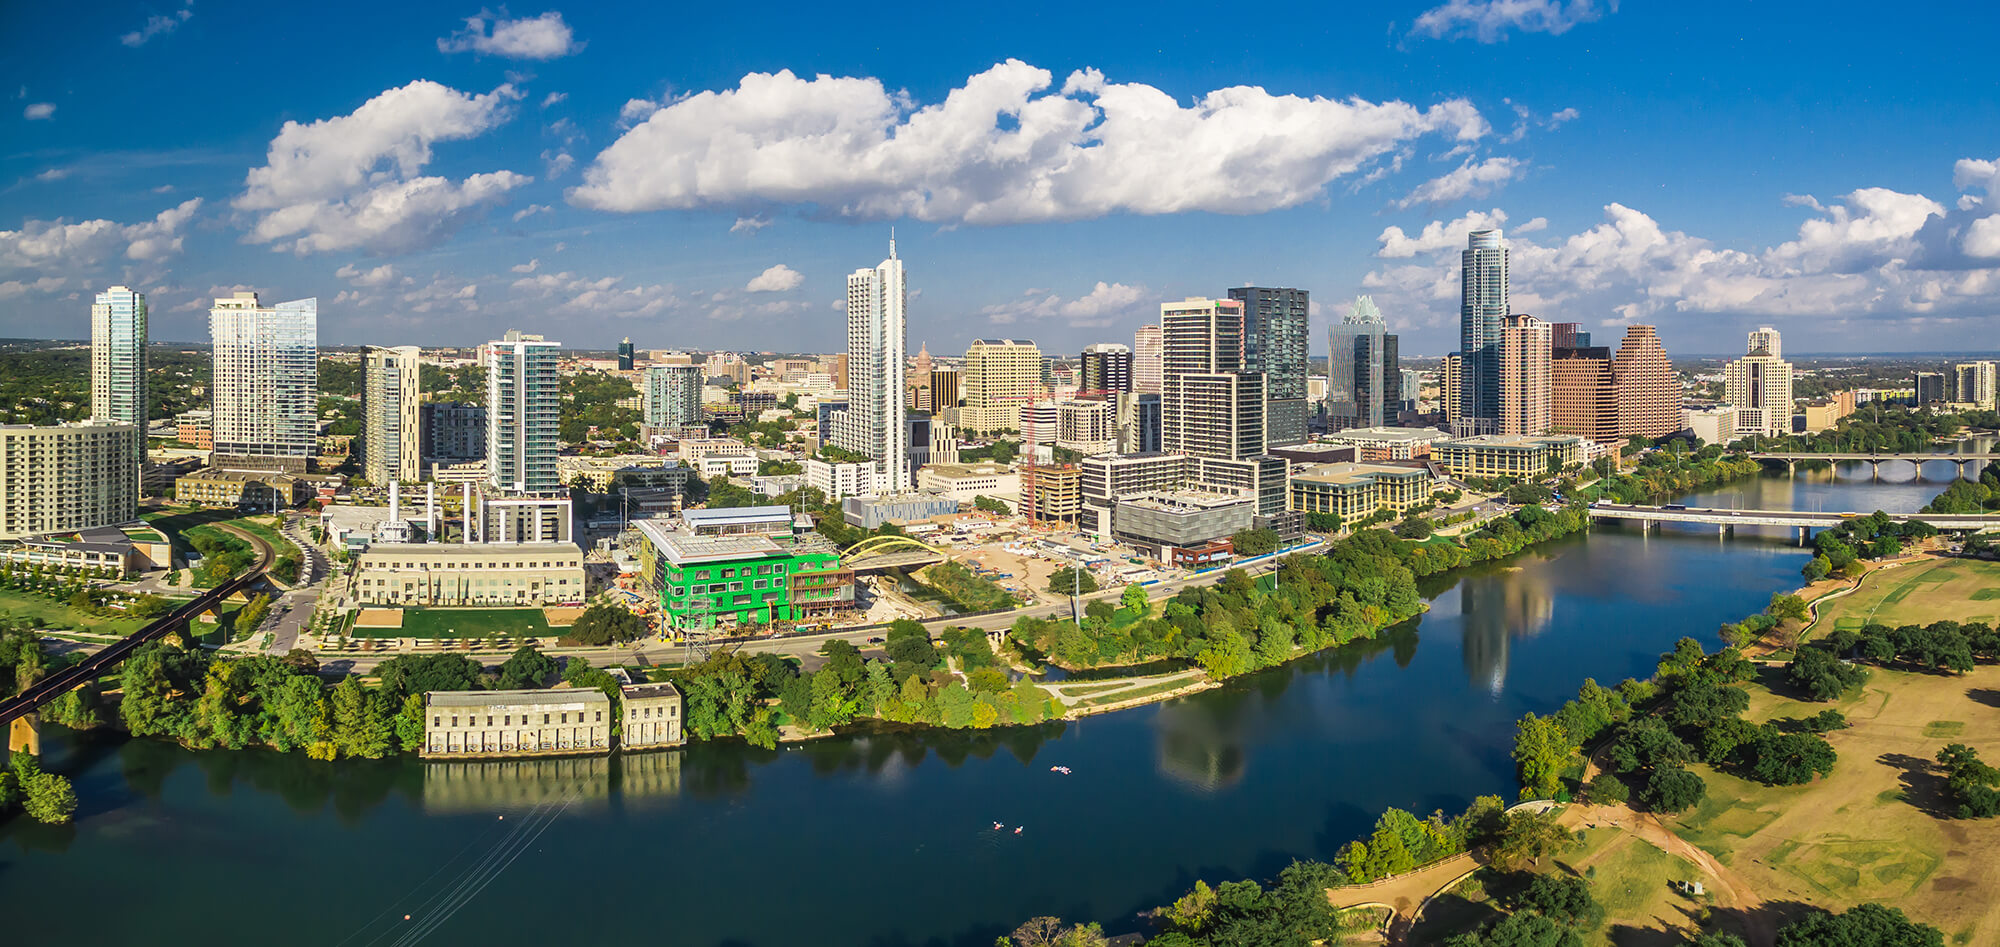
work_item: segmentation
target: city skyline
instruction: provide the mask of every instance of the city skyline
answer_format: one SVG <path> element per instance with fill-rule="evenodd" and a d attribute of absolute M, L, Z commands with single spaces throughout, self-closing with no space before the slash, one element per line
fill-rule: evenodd
<path fill-rule="evenodd" d="M 1657 324 L 1671 351 L 1723 355 L 1753 325 L 1778 324 L 1804 352 L 1930 351 L 1994 328 L 1986 288 L 2000 284 L 1999 164 L 1985 133 L 1999 114 L 1990 79 L 1950 66 L 1978 27 L 1896 43 L 1914 28 L 1741 10 L 1729 38 L 1686 28 L 1666 10 L 1461 1 L 1388 7 L 1364 23 L 1289 12 L 1291 42 L 1324 56 L 1269 55 L 1271 38 L 1193 36 L 1173 22 L 1117 29 L 1086 10 L 1069 31 L 1006 23 L 944 53 L 919 44 L 949 11 L 897 16 L 864 47 L 832 13 L 800 10 L 741 49 L 742 13 L 678 25 L 701 52 L 666 67 L 638 52 L 652 11 L 576 8 L 493 14 L 423 4 L 313 26 L 329 69 L 243 84 L 202 53 L 296 30 L 295 11 L 109 10 L 87 19 L 29 7 L 12 11 L 0 73 L 14 106 L 0 115 L 14 149 L 0 160 L 0 336 L 83 338 L 90 295 L 121 283 L 150 296 L 155 339 L 198 342 L 207 300 L 249 288 L 273 298 L 319 297 L 325 344 L 471 345 L 514 325 L 559 332 L 576 348 L 606 351 L 627 335 L 650 347 L 762 350 L 777 336 L 799 351 L 839 351 L 841 281 L 856 255 L 901 221 L 905 256 L 923 261 L 909 309 L 912 339 L 951 352 L 980 337 L 1034 338 L 1052 353 L 1125 338 L 1164 302 L 1234 286 L 1297 286 L 1330 301 L 1370 293 L 1412 357 L 1454 350 L 1455 254 L 1469 231 L 1499 227 L 1513 249 L 1514 311 L 1602 332 L 1633 322 Z M 139 74 L 164 102 L 202 102 L 199 122 L 177 107 L 132 111 L 122 96 Z M 1233 142 L 1272 133 L 1283 147 L 1265 161 L 1246 161 Z M 1825 49 L 1869 50 L 1867 71 L 1822 62 Z M 1004 168 L 965 156 L 1012 149 L 1037 156 Z M 1313 313 L 1314 357 L 1342 306 Z M 748 115 L 781 101 L 772 126 L 751 136 Z M 815 151 L 804 136 L 822 126 L 842 129 Z M 1737 43 L 1761 44 L 1756 63 L 1733 53 Z"/>

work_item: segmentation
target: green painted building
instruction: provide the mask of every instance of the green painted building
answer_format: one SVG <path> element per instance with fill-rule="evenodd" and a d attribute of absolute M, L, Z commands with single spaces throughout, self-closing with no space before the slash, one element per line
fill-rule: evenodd
<path fill-rule="evenodd" d="M 641 521 L 636 524 L 645 541 L 641 557 L 643 582 L 657 597 L 667 628 L 674 630 L 804 620 L 854 606 L 854 574 L 841 566 L 835 546 L 814 532 L 794 532 L 790 510 L 784 507 L 756 507 L 743 509 L 686 511 L 679 522 Z"/>

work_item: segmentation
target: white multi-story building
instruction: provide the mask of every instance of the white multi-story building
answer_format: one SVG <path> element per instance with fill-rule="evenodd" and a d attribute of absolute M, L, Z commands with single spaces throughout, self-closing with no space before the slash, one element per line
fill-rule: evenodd
<path fill-rule="evenodd" d="M 810 457 L 804 463 L 807 486 L 820 491 L 828 501 L 837 501 L 849 496 L 874 496 L 888 491 L 884 489 L 882 467 L 879 462 L 832 462 Z"/>
<path fill-rule="evenodd" d="M 18 539 L 41 534 L 81 530 L 123 523 L 136 517 L 139 469 L 133 458 L 143 455 L 143 429 L 126 424 L 90 422 L 50 426 L 0 425 L 0 540 Z"/>
<path fill-rule="evenodd" d="M 561 343 L 547 341 L 543 337 L 509 329 L 503 339 L 486 344 L 487 394 L 487 442 L 488 484 L 496 489 L 519 492 L 539 492 L 561 489 L 557 460 L 559 451 L 560 381 L 558 370 Z"/>
<path fill-rule="evenodd" d="M 1057 422 L 1056 446 L 1088 456 L 1111 453 L 1117 446 L 1119 433 L 1115 408 L 1111 402 L 1101 400 L 1081 401 L 1060 402 L 1057 406 Z"/>
<path fill-rule="evenodd" d="M 846 410 L 837 415 L 831 443 L 837 446 L 881 462 L 884 489 L 892 492 L 909 489 L 911 478 L 905 397 L 907 292 L 904 265 L 897 257 L 892 237 L 889 257 L 873 269 L 860 269 L 849 275 L 847 304 L 849 401 Z"/>
<path fill-rule="evenodd" d="M 148 310 L 145 296 L 124 286 L 115 286 L 97 294 L 91 309 L 91 374 L 92 420 L 133 425 L 144 431 L 149 419 L 148 386 L 147 382 Z"/>
<path fill-rule="evenodd" d="M 1996 406 L 1996 394 L 2000 392 L 2000 364 L 1993 361 L 1976 361 L 1954 365 L 1955 397 L 1956 402 L 1971 404 L 1981 410 L 1994 410 Z"/>
<path fill-rule="evenodd" d="M 364 434 L 362 456 L 364 477 L 377 486 L 395 481 L 416 482 L 423 477 L 423 443 L 421 427 L 420 350 L 414 346 L 387 347 L 367 346 L 362 353 L 363 386 L 362 391 Z"/>
<path fill-rule="evenodd" d="M 644 423 L 648 428 L 671 430 L 702 423 L 704 415 L 702 393 L 704 373 L 700 367 L 691 365 L 654 365 L 647 369 L 644 376 L 643 405 Z"/>
<path fill-rule="evenodd" d="M 1145 325 L 1137 328 L 1134 338 L 1132 380 L 1132 391 L 1142 393 L 1161 393 L 1163 378 L 1162 372 L 1163 340 L 1161 325 Z"/>
<path fill-rule="evenodd" d="M 316 447 L 318 381 L 316 299 L 304 299 L 263 307 L 254 292 L 239 292 L 228 298 L 218 298 L 210 314 L 213 357 L 211 389 L 215 464 L 304 473 Z"/>
<path fill-rule="evenodd" d="M 1192 297 L 1160 306 L 1164 344 L 1163 367 L 1163 447 L 1166 452 L 1239 461 L 1266 453 L 1264 373 L 1243 371 L 1244 304 L 1241 300 Z"/>
<path fill-rule="evenodd" d="M 1735 439 L 1738 428 L 1737 409 L 1731 405 L 1724 404 L 1706 408 L 1683 408 L 1684 423 L 1701 445 L 1726 445 Z"/>
<path fill-rule="evenodd" d="M 1726 401 L 1737 410 L 1736 434 L 1774 436 L 1790 434 L 1793 408 L 1793 367 L 1781 357 L 1781 340 L 1778 331 L 1769 327 L 1762 327 L 1749 334 L 1748 351 L 1745 356 L 1728 363 L 1724 371 Z"/>

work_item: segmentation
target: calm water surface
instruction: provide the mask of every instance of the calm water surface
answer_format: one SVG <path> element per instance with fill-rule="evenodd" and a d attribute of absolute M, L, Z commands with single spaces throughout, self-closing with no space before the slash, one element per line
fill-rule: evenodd
<path fill-rule="evenodd" d="M 1167 902 L 1195 880 L 1271 875 L 1294 857 L 1330 858 L 1387 806 L 1455 811 L 1479 793 L 1512 793 L 1511 728 L 1521 713 L 1550 711 L 1590 676 L 1606 684 L 1645 673 L 1678 636 L 1692 634 L 1713 646 L 1717 626 L 1763 607 L 1773 591 L 1793 587 L 1806 554 L 1785 531 L 1742 530 L 1727 541 L 1698 526 L 1653 534 L 1611 525 L 1431 584 L 1431 612 L 1376 641 L 1309 658 L 1185 700 L 1070 723 L 972 734 L 855 734 L 770 753 L 729 745 L 609 760 L 423 765 L 412 761 L 324 764 L 266 753 L 194 753 L 147 741 L 50 740 L 46 762 L 76 779 L 81 805 L 76 826 L 55 830 L 16 819 L 0 827 L 0 912 L 26 943 L 522 944 L 624 938 L 683 945 L 978 945 L 1034 914 L 1101 919 L 1113 930 L 1137 929 L 1136 912 Z M 1691 504 L 1899 511 L 1915 509 L 1949 482 L 1946 464 L 1917 479 L 1905 464 L 1872 481 L 1866 464 L 1834 471 L 1768 476 L 1688 498 Z M 112 893 L 116 908 L 76 910 L 86 893 Z"/>

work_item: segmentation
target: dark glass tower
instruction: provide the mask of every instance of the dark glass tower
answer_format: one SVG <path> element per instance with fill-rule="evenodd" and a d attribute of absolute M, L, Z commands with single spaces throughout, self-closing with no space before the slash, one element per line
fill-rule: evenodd
<path fill-rule="evenodd" d="M 1306 390 L 1309 320 L 1309 290 L 1290 288 L 1242 287 L 1229 289 L 1228 297 L 1244 303 L 1243 371 L 1266 374 L 1266 425 L 1268 446 L 1280 446 L 1304 443 L 1306 435 Z"/>

